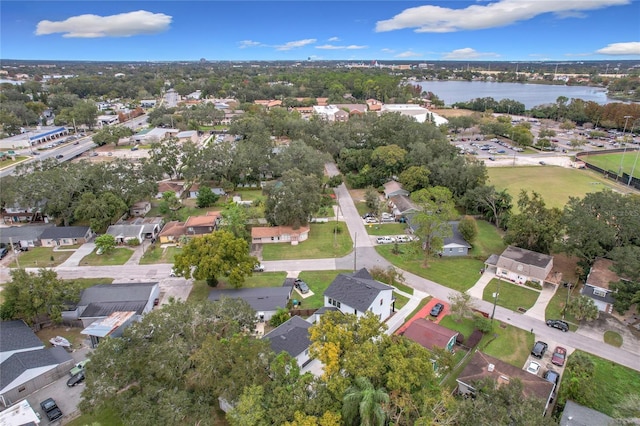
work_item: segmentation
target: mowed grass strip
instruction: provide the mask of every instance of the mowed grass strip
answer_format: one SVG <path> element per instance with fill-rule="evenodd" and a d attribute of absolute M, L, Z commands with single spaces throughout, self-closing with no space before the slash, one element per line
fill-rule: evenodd
<path fill-rule="evenodd" d="M 324 223 L 310 224 L 310 231 L 308 240 L 301 242 L 297 245 L 292 245 L 286 242 L 269 244 L 262 244 L 262 257 L 264 261 L 279 260 L 314 259 L 341 257 L 347 255 L 352 249 L 352 241 L 345 223 L 339 222 Z M 334 233 L 334 226 L 338 227 L 339 232 Z"/>
<path fill-rule="evenodd" d="M 497 279 L 492 279 L 483 291 L 483 300 L 493 303 L 494 301 L 494 293 L 498 291 L 497 305 L 498 305 L 516 312 L 520 308 L 529 309 L 534 305 L 537 300 L 540 293 L 536 291 L 505 281 L 501 281 Z"/>
<path fill-rule="evenodd" d="M 58 266 L 68 259 L 75 251 L 54 251 L 53 248 L 45 247 L 34 247 L 25 252 L 18 253 L 17 263 L 15 259 L 9 264 L 9 268 L 17 268 L 18 266 L 22 268 L 34 268 L 53 267 Z"/>
<path fill-rule="evenodd" d="M 120 265 L 124 265 L 134 253 L 134 249 L 124 248 L 115 248 L 109 252 L 97 255 L 95 251 L 84 257 L 80 262 L 80 266 L 99 266 Z"/>
<path fill-rule="evenodd" d="M 629 150 L 625 153 L 614 153 L 604 154 L 586 155 L 579 158 L 583 161 L 601 168 L 607 171 L 618 173 L 622 164 L 622 171 L 630 175 L 633 169 L 633 176 L 640 179 L 640 150 Z M 636 166 L 634 170 L 634 165 Z"/>
<path fill-rule="evenodd" d="M 554 207 L 563 208 L 571 196 L 583 198 L 585 194 L 613 188 L 613 183 L 594 171 L 583 169 L 576 169 L 548 166 L 546 167 L 495 167 L 487 169 L 489 177 L 489 185 L 494 185 L 498 191 L 506 189 L 513 199 L 514 212 L 517 212 L 517 200 L 521 190 L 534 191 L 540 194 L 543 198 L 547 207 Z"/>

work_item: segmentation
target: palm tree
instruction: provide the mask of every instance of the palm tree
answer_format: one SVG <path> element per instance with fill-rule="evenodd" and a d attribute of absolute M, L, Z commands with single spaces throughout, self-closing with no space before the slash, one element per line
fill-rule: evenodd
<path fill-rule="evenodd" d="M 389 402 L 389 397 L 384 388 L 375 389 L 369 379 L 365 377 L 356 377 L 354 385 L 347 389 L 343 398 L 343 414 L 347 425 L 376 426 L 384 426 L 387 417 L 383 405 Z"/>

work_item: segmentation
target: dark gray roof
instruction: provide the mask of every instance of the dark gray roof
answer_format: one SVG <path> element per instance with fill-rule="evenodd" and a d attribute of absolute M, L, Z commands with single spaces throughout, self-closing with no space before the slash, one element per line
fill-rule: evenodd
<path fill-rule="evenodd" d="M 471 249 L 471 245 L 466 241 L 462 235 L 458 230 L 458 226 L 459 222 L 455 221 L 448 222 L 452 228 L 452 236 L 450 237 L 444 238 L 443 243 L 444 246 L 451 244 L 456 244 L 464 246 Z"/>
<path fill-rule="evenodd" d="M 22 320 L 14 320 L 10 321 L 4 321 L 0 322 L 0 352 L 7 352 L 32 348 L 42 348 L 45 346 L 40 339 L 38 339 L 32 329 Z"/>
<path fill-rule="evenodd" d="M 96 285 L 83 290 L 81 296 L 78 306 L 87 306 L 93 303 L 114 302 L 139 302 L 143 301 L 146 303 L 150 298 L 151 292 L 154 286 L 158 284 L 157 282 L 151 282 L 147 283 L 124 283 L 102 284 Z"/>
<path fill-rule="evenodd" d="M 295 357 L 304 352 L 311 344 L 308 331 L 311 326 L 311 324 L 298 316 L 294 316 L 264 336 L 265 339 L 269 339 L 272 350 L 277 354 L 284 351 L 293 357 Z"/>
<path fill-rule="evenodd" d="M 615 299 L 612 292 L 607 292 L 605 297 L 601 296 L 594 293 L 594 287 L 588 285 L 584 285 L 581 291 L 581 294 L 588 297 L 593 299 L 611 304 L 615 303 Z"/>
<path fill-rule="evenodd" d="M 521 263 L 538 267 L 545 269 L 549 263 L 553 260 L 553 257 L 548 255 L 513 246 L 508 246 L 503 252 L 500 256 L 508 259 L 517 261 Z"/>
<path fill-rule="evenodd" d="M 53 348 L 36 350 L 16 353 L 3 362 L 0 369 L 0 390 L 5 388 L 26 371 L 31 369 L 49 366 L 56 366 L 72 359 L 69 353 L 59 346 Z"/>
<path fill-rule="evenodd" d="M 393 290 L 393 287 L 387 285 L 379 282 L 373 279 L 366 269 L 364 268 L 352 274 L 339 274 L 325 291 L 324 296 L 334 299 L 356 309 L 361 312 L 366 311 L 377 298 L 381 291 L 386 290 Z"/>
<path fill-rule="evenodd" d="M 396 195 L 390 197 L 391 201 L 393 202 L 397 209 L 401 213 L 405 213 L 411 210 L 419 210 L 418 206 L 411 200 L 409 196 L 405 195 Z"/>
<path fill-rule="evenodd" d="M 567 399 L 560 423 L 563 426 L 605 426 L 614 424 L 614 419 L 600 412 L 576 403 Z"/>
<path fill-rule="evenodd" d="M 48 228 L 41 234 L 40 239 L 49 239 L 72 238 L 81 238 L 85 236 L 89 230 L 89 226 L 74 226 L 60 227 L 56 226 L 54 227 Z"/>
<path fill-rule="evenodd" d="M 488 265 L 493 265 L 494 267 L 497 263 L 499 259 L 499 256 L 495 254 L 491 254 L 487 260 L 484 263 Z"/>
<path fill-rule="evenodd" d="M 287 286 L 281 287 L 250 288 L 211 290 L 208 297 L 209 301 L 216 301 L 223 297 L 236 298 L 244 300 L 257 312 L 268 311 L 275 311 L 279 308 L 285 308 L 292 292 L 292 288 Z"/>
<path fill-rule="evenodd" d="M 106 317 L 115 312 L 136 312 L 136 314 L 141 315 L 144 311 L 145 306 L 148 302 L 148 298 L 147 300 L 133 301 L 107 302 L 102 302 L 90 303 L 79 316 L 81 318 L 85 318 Z"/>
<path fill-rule="evenodd" d="M 40 225 L 35 225 L 13 226 L 0 229 L 0 244 L 10 244 L 11 239 L 15 245 L 21 240 L 34 241 L 39 240 L 41 235 L 45 230 L 55 226 L 52 224 L 38 224 Z"/>
<path fill-rule="evenodd" d="M 316 310 L 314 314 L 319 315 L 329 311 L 339 311 L 337 307 L 331 306 L 324 306 Z"/>

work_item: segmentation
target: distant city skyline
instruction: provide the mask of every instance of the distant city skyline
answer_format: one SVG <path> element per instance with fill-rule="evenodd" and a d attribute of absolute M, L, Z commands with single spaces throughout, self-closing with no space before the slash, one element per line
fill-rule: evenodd
<path fill-rule="evenodd" d="M 616 0 L 549 1 L 542 0 L 452 1 L 267 1 L 80 1 L 2 0 L 0 19 L 0 54 L 2 59 L 104 61 L 196 61 L 202 58 L 213 61 L 274 60 L 315 60 L 444 61 L 608 61 L 640 59 L 640 1 Z"/>

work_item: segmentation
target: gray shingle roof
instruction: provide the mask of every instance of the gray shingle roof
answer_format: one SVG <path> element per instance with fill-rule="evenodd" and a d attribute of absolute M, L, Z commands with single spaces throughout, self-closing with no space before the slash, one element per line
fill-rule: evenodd
<path fill-rule="evenodd" d="M 32 329 L 22 320 L 14 320 L 10 321 L 4 321 L 0 322 L 0 352 L 7 352 L 32 348 L 43 348 L 44 344 L 36 336 Z"/>
<path fill-rule="evenodd" d="M 107 230 L 106 233 L 114 236 L 115 237 L 134 238 L 138 238 L 143 229 L 143 225 L 110 225 Z"/>
<path fill-rule="evenodd" d="M 31 369 L 45 367 L 49 366 L 54 367 L 73 358 L 61 347 L 55 347 L 53 348 L 36 350 L 16 353 L 3 362 L 0 369 L 0 390 L 3 390 L 25 372 Z M 15 383 L 16 387 L 20 383 Z"/>
<path fill-rule="evenodd" d="M 90 287 L 82 291 L 80 301 L 77 305 L 82 306 L 87 306 L 93 303 L 134 302 L 142 301 L 146 302 L 149 300 L 153 287 L 159 283 L 150 281 L 149 283 L 123 283 L 101 284 Z"/>
<path fill-rule="evenodd" d="M 563 426 L 603 426 L 615 424 L 614 419 L 600 412 L 576 403 L 570 400 L 566 400 L 564 409 L 560 423 Z"/>
<path fill-rule="evenodd" d="M 109 302 L 104 302 L 90 303 L 79 316 L 81 318 L 85 318 L 106 317 L 115 312 L 136 312 L 136 314 L 141 315 L 144 311 L 145 306 L 148 302 L 148 298 L 143 301 L 131 301 Z"/>
<path fill-rule="evenodd" d="M 21 240 L 34 241 L 39 240 L 41 235 L 45 230 L 55 226 L 52 224 L 44 224 L 40 225 L 35 225 L 13 226 L 0 229 L 0 244 L 10 244 L 11 239 L 15 245 Z"/>
<path fill-rule="evenodd" d="M 277 309 L 286 307 L 288 301 L 292 292 L 292 288 L 287 286 L 281 287 L 253 288 L 228 289 L 218 290 L 211 290 L 208 297 L 209 301 L 216 301 L 223 297 L 236 298 L 245 300 L 256 312 L 269 311 L 276 311 Z"/>
<path fill-rule="evenodd" d="M 48 228 L 41 234 L 40 239 L 49 239 L 72 238 L 81 238 L 85 236 L 89 230 L 89 226 L 76 226 L 60 227 L 57 226 Z"/>
<path fill-rule="evenodd" d="M 450 244 L 456 244 L 464 246 L 471 249 L 471 245 L 466 241 L 462 235 L 458 230 L 458 226 L 459 222 L 453 221 L 448 223 L 452 226 L 452 237 L 447 237 L 443 239 L 443 245 L 446 246 Z"/>
<path fill-rule="evenodd" d="M 293 357 L 295 357 L 304 352 L 311 344 L 308 331 L 311 326 L 311 324 L 298 316 L 294 316 L 264 336 L 263 339 L 269 339 L 272 350 L 277 354 L 284 351 Z"/>
<path fill-rule="evenodd" d="M 352 274 L 339 274 L 325 291 L 324 296 L 334 299 L 356 309 L 361 312 L 366 311 L 377 298 L 381 291 L 388 290 L 393 290 L 393 287 L 387 285 L 379 282 L 373 279 L 366 269 L 364 268 Z"/>
<path fill-rule="evenodd" d="M 516 261 L 525 264 L 539 267 L 544 269 L 553 259 L 553 257 L 548 255 L 513 246 L 508 246 L 503 252 L 500 257 Z"/>

